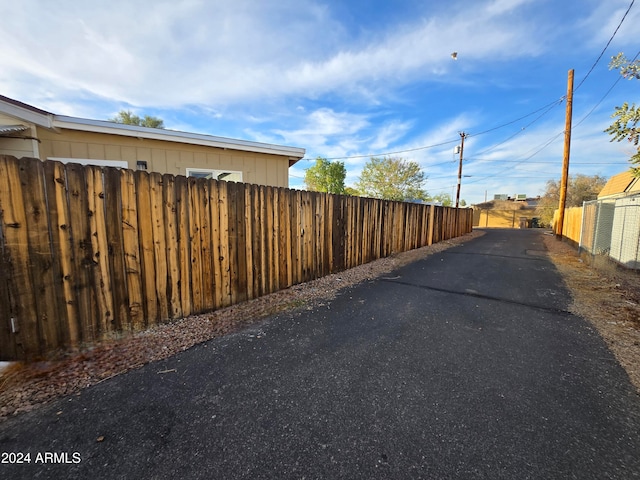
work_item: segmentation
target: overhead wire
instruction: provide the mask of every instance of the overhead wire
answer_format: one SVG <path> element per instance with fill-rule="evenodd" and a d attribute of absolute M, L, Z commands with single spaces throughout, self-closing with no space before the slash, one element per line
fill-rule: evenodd
<path fill-rule="evenodd" d="M 337 160 L 343 160 L 393 155 L 434 148 L 451 144 L 458 143 L 460 139 L 455 139 L 441 142 L 424 146 L 390 152 L 374 153 L 338 157 L 322 157 L 330 161 Z M 537 121 L 552 109 L 563 102 L 565 97 L 563 97 L 558 100 L 555 100 L 527 114 L 510 121 L 475 134 L 469 135 L 475 137 L 506 127 L 537 113 L 543 110 L 547 109 L 544 113 L 528 124 L 523 129 L 528 127 Z M 310 158 L 303 158 L 302 161 L 313 161 L 316 159 Z"/>
<path fill-rule="evenodd" d="M 587 114 L 578 122 L 576 124 L 573 128 L 577 127 L 585 121 L 598 107 L 605 99 L 611 92 L 615 87 L 623 78 L 622 76 L 618 76 L 617 80 L 616 80 L 603 96 Z M 631 61 L 631 63 L 635 62 L 640 55 L 640 51 L 639 50 Z"/>
<path fill-rule="evenodd" d="M 566 95 L 560 99 L 547 105 L 542 108 L 547 108 L 544 112 L 535 119 L 510 136 L 504 140 L 478 153 L 478 155 L 484 154 L 494 149 L 512 139 L 523 132 L 529 127 L 538 121 L 544 116 L 548 113 L 554 108 L 562 103 L 566 97 Z M 479 134 L 469 135 L 473 137 L 495 130 L 493 129 L 485 131 Z M 543 109 L 540 109 L 533 113 L 536 113 Z M 475 159 L 472 157 L 467 160 Z M 527 117 L 521 117 L 522 119 Z"/>
<path fill-rule="evenodd" d="M 549 110 L 556 106 L 562 102 L 566 96 L 565 96 L 548 104 L 530 113 L 513 120 L 506 123 L 483 131 L 478 133 L 473 134 L 472 136 L 476 137 L 499 129 L 508 126 L 526 118 L 548 108 Z M 548 112 L 544 112 L 541 116 L 545 115 Z M 530 123 L 535 123 L 537 119 Z"/>
<path fill-rule="evenodd" d="M 578 86 L 573 91 L 577 91 L 591 74 L 601 59 L 611 43 L 634 4 L 635 0 L 632 0 L 630 4 L 619 23 L 609 40 L 600 54 L 592 66 L 583 79 L 579 82 Z"/>
<path fill-rule="evenodd" d="M 630 4 L 612 35 L 602 51 L 590 69 L 574 90 L 574 92 L 579 88 L 580 88 L 593 71 L 611 43 L 634 4 L 635 0 L 632 0 Z M 582 124 L 598 107 L 611 92 L 623 77 L 619 76 L 616 80 L 603 96 L 583 118 L 571 128 L 575 128 Z M 515 162 L 516 165 L 522 164 L 542 151 L 552 143 L 565 132 L 563 131 L 553 137 L 531 155 L 521 160 Z M 507 139 L 483 151 L 479 154 L 485 153 L 493 149 L 509 140 L 521 132 L 517 132 Z M 631 61 L 632 64 L 640 55 L 640 50 Z M 502 174 L 507 169 L 504 169 L 494 176 Z M 473 180 L 466 183 L 476 183 Z M 563 97 L 562 100 L 567 97 Z"/>
<path fill-rule="evenodd" d="M 454 140 L 446 141 L 435 144 L 418 147 L 402 150 L 392 152 L 388 152 L 372 154 L 365 154 L 349 156 L 337 157 L 322 157 L 328 160 L 342 160 L 372 157 L 385 156 L 422 150 L 443 146 L 449 144 L 456 143 L 459 141 L 456 139 Z M 311 161 L 316 160 L 309 158 L 309 159 L 303 157 L 302 161 Z"/>

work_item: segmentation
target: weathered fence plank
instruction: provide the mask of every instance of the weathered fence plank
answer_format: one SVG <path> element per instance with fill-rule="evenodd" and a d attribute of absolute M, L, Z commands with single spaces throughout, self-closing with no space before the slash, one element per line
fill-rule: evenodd
<path fill-rule="evenodd" d="M 246 231 L 244 223 L 245 219 L 245 205 L 244 184 L 232 182 L 234 189 L 234 201 L 232 206 L 234 211 L 236 222 L 236 226 L 235 231 L 237 240 L 233 243 L 236 253 L 237 261 L 236 259 L 237 293 L 234 303 L 239 303 L 247 300 L 247 292 L 248 280 L 247 276 L 246 237 Z"/>
<path fill-rule="evenodd" d="M 252 285 L 253 299 L 262 295 L 261 286 L 261 254 L 262 256 L 260 240 L 262 235 L 261 229 L 262 223 L 260 217 L 260 188 L 256 185 L 249 185 L 251 202 L 250 212 L 249 210 L 251 227 L 252 228 L 251 235 L 247 237 L 251 239 L 251 254 L 252 256 L 251 263 L 253 286 Z"/>
<path fill-rule="evenodd" d="M 23 198 L 25 209 L 27 233 L 30 262 L 30 272 L 38 301 L 36 305 L 38 334 L 41 352 L 46 352 L 55 347 L 62 339 L 58 322 L 56 315 L 67 313 L 59 309 L 53 270 L 53 255 L 51 249 L 49 233 L 50 229 L 45 188 L 43 164 L 36 159 L 29 159 L 20 165 L 20 179 L 23 186 Z"/>
<path fill-rule="evenodd" d="M 220 215 L 219 219 L 220 225 L 220 247 L 221 269 L 223 275 L 221 289 L 222 306 L 227 306 L 232 304 L 231 282 L 230 262 L 230 242 L 232 241 L 229 229 L 229 213 L 228 182 L 221 182 L 218 184 L 219 204 L 219 209 Z"/>
<path fill-rule="evenodd" d="M 202 218 L 202 202 L 200 190 L 203 180 L 198 181 L 196 178 L 188 178 L 189 196 L 190 226 L 190 256 L 191 286 L 193 307 L 192 312 L 197 313 L 203 310 L 202 261 L 201 239 L 200 234 Z"/>
<path fill-rule="evenodd" d="M 44 169 L 45 187 L 49 220 L 49 228 L 52 256 L 52 268 L 57 299 L 55 307 L 52 311 L 59 326 L 60 341 L 62 345 L 73 347 L 77 346 L 80 338 L 79 333 L 79 320 L 77 314 L 75 293 L 69 280 L 73 272 L 71 232 L 69 224 L 69 215 L 65 174 L 61 162 L 45 162 Z"/>
<path fill-rule="evenodd" d="M 212 248 L 213 278 L 213 292 L 215 309 L 223 305 L 222 278 L 227 273 L 222 271 L 221 247 L 220 228 L 220 205 L 218 181 L 211 181 L 209 185 L 209 198 L 211 222 L 210 230 L 212 238 Z"/>
<path fill-rule="evenodd" d="M 103 336 L 107 333 L 114 330 L 114 307 L 112 285 L 114 283 L 109 266 L 109 249 L 107 239 L 107 227 L 106 222 L 104 181 L 101 167 L 89 166 L 87 170 L 87 183 L 89 207 L 89 221 L 93 253 L 92 264 L 93 279 L 96 290 L 96 294 L 99 316 L 96 323 L 96 328 L 99 336 Z"/>
<path fill-rule="evenodd" d="M 104 172 L 104 191 L 106 236 L 109 268 L 112 280 L 113 320 L 112 330 L 120 331 L 129 324 L 129 306 L 127 296 L 127 285 L 125 265 L 122 215 L 121 196 L 121 176 L 119 170 L 107 168 Z"/>
<path fill-rule="evenodd" d="M 78 316 L 80 320 L 80 335 L 83 341 L 91 341 L 98 338 L 95 331 L 94 325 L 97 309 L 96 296 L 91 273 L 91 267 L 93 263 L 92 256 L 91 235 L 89 225 L 89 219 L 88 192 L 86 180 L 85 167 L 78 164 L 68 164 L 66 168 L 71 235 L 72 241 L 74 270 L 69 281 L 73 287 L 77 301 Z"/>
<path fill-rule="evenodd" d="M 210 188 L 211 180 L 207 179 L 198 180 L 198 186 L 200 214 L 200 242 L 202 287 L 202 302 L 201 311 L 211 310 L 215 308 L 214 271 L 213 260 L 212 256 L 213 250 L 213 245 L 211 227 L 211 215 Z"/>
<path fill-rule="evenodd" d="M 10 319 L 3 319 L 3 324 L 8 325 L 6 330 L 14 340 L 12 350 L 28 357 L 40 354 L 40 345 L 37 333 L 37 314 L 35 302 L 35 290 L 32 285 L 29 270 L 30 259 L 29 255 L 26 216 L 22 193 L 22 186 L 20 180 L 18 162 L 10 157 L 0 157 L 0 208 L 2 212 L 2 226 L 4 257 L 4 263 L 12 286 L 6 290 L 12 304 L 2 309 L 8 315 Z"/>
<path fill-rule="evenodd" d="M 122 327 L 132 331 L 141 330 L 145 325 L 145 317 L 143 285 L 138 226 L 138 210 L 136 202 L 137 194 L 135 177 L 132 170 L 120 170 L 121 176 L 121 207 L 123 247 L 127 293 L 128 323 Z"/>
<path fill-rule="evenodd" d="M 12 306 L 11 292 L 9 288 L 10 282 L 10 267 L 7 261 L 7 255 L 4 241 L 2 216 L 2 206 L 0 203 L 0 360 L 12 359 L 19 358 L 21 352 L 18 352 L 14 332 L 14 327 L 11 323 L 15 322 Z M 2 170 L 0 168 L 0 175 Z"/>
<path fill-rule="evenodd" d="M 146 171 L 136 171 L 135 175 L 136 179 L 137 208 L 138 212 L 138 229 L 141 267 L 142 271 L 145 325 L 151 325 L 156 323 L 158 319 L 158 311 L 156 287 L 156 278 L 151 207 L 150 177 Z"/>
<path fill-rule="evenodd" d="M 149 174 L 150 190 L 151 212 L 151 224 L 153 248 L 153 256 L 155 263 L 155 288 L 157 300 L 158 313 L 157 320 L 160 323 L 169 319 L 169 306 L 167 294 L 168 282 L 168 275 L 166 243 L 165 224 L 163 202 L 163 187 L 161 174 L 153 172 Z"/>
<path fill-rule="evenodd" d="M 180 275 L 179 277 L 180 299 L 181 310 L 183 315 L 187 316 L 191 314 L 193 310 L 191 279 L 191 259 L 189 234 L 191 227 L 189 203 L 189 190 L 187 178 L 178 175 L 175 179 L 177 225 L 178 245 L 178 258 Z"/>
<path fill-rule="evenodd" d="M 173 319 L 181 318 L 183 316 L 181 304 L 180 279 L 180 256 L 179 247 L 177 190 L 174 176 L 166 174 L 162 176 L 162 197 L 163 213 L 165 229 L 165 242 L 167 265 L 167 289 L 168 309 L 169 317 Z"/>
<path fill-rule="evenodd" d="M 259 235 L 257 235 L 259 246 L 259 258 L 258 262 L 259 272 L 259 291 L 260 295 L 264 295 L 268 293 L 267 289 L 268 275 L 268 255 L 266 233 L 267 222 L 266 221 L 266 197 L 265 199 L 266 190 L 266 186 L 258 186 L 258 202 L 256 222 L 259 229 Z"/>
<path fill-rule="evenodd" d="M 246 263 L 245 267 L 246 275 L 246 290 L 247 298 L 251 299 L 255 298 L 254 289 L 254 270 L 253 253 L 254 249 L 253 238 L 254 233 L 253 228 L 253 202 L 251 185 L 247 184 L 243 185 L 244 201 L 244 233 L 245 243 L 244 241 Z"/>

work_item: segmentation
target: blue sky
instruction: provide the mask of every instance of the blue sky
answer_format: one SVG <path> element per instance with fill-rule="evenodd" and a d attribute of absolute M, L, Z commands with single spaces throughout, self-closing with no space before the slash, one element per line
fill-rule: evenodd
<path fill-rule="evenodd" d="M 445 2 L 409 0 L 380 1 L 244 0 L 170 0 L 23 1 L 0 4 L 0 93 L 54 113 L 94 119 L 107 119 L 123 109 L 164 118 L 166 128 L 306 148 L 307 158 L 290 169 L 290 187 L 303 188 L 304 170 L 319 156 L 345 161 L 348 185 L 354 184 L 369 156 L 397 152 L 397 156 L 418 162 L 427 176 L 427 192 L 455 194 L 458 162 L 453 150 L 460 140 L 459 132 L 466 132 L 461 198 L 474 204 L 499 193 L 541 195 L 547 180 L 561 177 L 567 70 L 575 70 L 574 112 L 570 173 L 609 176 L 627 169 L 632 150 L 626 143 L 611 143 L 604 131 L 616 104 L 639 101 L 638 81 L 622 80 L 607 94 L 620 75 L 608 69 L 609 58 L 621 50 L 633 58 L 640 48 L 640 4 L 634 5 L 600 61 L 592 68 L 629 6 L 630 0 L 451 0 Z"/>

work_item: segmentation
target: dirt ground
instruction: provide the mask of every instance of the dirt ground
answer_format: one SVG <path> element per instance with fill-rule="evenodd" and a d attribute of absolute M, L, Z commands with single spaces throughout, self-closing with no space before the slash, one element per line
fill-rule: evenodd
<path fill-rule="evenodd" d="M 477 230 L 468 235 L 375 261 L 346 271 L 293 287 L 254 300 L 206 314 L 192 316 L 156 327 L 141 333 L 104 343 L 58 359 L 30 364 L 14 363 L 0 373 L 0 419 L 30 410 L 61 396 L 76 394 L 80 395 L 82 389 L 139 367 L 150 362 L 168 357 L 204 341 L 236 331 L 269 315 L 294 308 L 309 308 L 333 298 L 340 289 L 386 274 L 400 267 L 451 247 L 484 235 L 483 231 Z M 551 236 L 544 238 L 550 257 L 562 275 L 573 296 L 572 311 L 593 323 L 627 372 L 632 382 L 640 391 L 640 275 L 620 271 L 611 267 L 597 269 L 590 267 L 578 257 L 575 249 Z"/>
<path fill-rule="evenodd" d="M 604 258 L 593 259 L 589 256 L 580 257 L 576 249 L 565 242 L 559 241 L 552 235 L 545 235 L 544 239 L 549 256 L 562 276 L 573 297 L 571 311 L 591 322 L 598 331 L 629 376 L 636 389 L 640 392 L 640 273 L 622 269 Z"/>

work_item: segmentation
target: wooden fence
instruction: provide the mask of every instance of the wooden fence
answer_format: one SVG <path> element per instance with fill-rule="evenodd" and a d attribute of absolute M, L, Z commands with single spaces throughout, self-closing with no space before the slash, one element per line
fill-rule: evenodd
<path fill-rule="evenodd" d="M 563 227 L 561 235 L 576 245 L 578 245 L 580 241 L 583 216 L 583 207 L 572 207 L 564 209 L 564 213 Z M 554 211 L 553 224 L 553 229 L 556 234 L 558 234 L 558 228 L 557 221 L 559 210 Z"/>
<path fill-rule="evenodd" d="M 472 210 L 440 207 L 327 194 L 118 169 L 0 156 L 0 359 L 30 359 L 66 348 L 73 348 L 182 317 L 231 305 L 399 252 L 413 249 L 472 231 Z"/>

